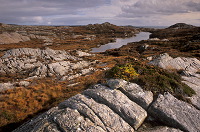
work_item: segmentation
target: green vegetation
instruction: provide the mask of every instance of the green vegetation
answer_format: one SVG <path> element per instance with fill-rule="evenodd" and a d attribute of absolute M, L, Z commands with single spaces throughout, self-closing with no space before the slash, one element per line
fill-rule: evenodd
<path fill-rule="evenodd" d="M 185 100 L 184 97 L 187 96 L 191 96 L 196 93 L 195 92 L 195 91 L 186 85 L 181 82 L 181 78 L 179 74 L 175 72 L 171 72 L 160 68 L 149 65 L 146 64 L 138 61 L 132 61 L 132 63 L 130 63 L 118 64 L 106 73 L 107 77 L 112 78 L 118 78 L 127 80 L 138 84 L 143 87 L 143 89 L 152 91 L 155 94 L 153 95 L 157 95 L 160 93 L 169 92 L 175 96 L 180 99 Z"/>
<path fill-rule="evenodd" d="M 126 64 L 124 65 L 117 65 L 114 67 L 107 73 L 110 77 L 115 78 L 119 78 L 129 81 L 130 79 L 134 79 L 134 78 L 138 77 L 139 74 L 137 73 L 133 67 L 134 66 L 130 64 Z"/>

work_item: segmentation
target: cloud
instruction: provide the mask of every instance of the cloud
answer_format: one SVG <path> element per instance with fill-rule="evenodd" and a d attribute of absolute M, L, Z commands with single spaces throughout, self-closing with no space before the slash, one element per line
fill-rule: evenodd
<path fill-rule="evenodd" d="M 191 24 L 195 24 L 200 25 L 200 20 L 197 19 L 200 18 L 200 0 L 0 0 L 0 22 L 6 23 L 25 24 L 41 24 L 48 25 L 46 24 L 59 25 L 78 25 L 94 23 L 102 23 L 107 21 L 119 25 L 168 25 L 173 24 L 177 22 L 183 22 Z"/>
<path fill-rule="evenodd" d="M 199 11 L 200 7 L 200 1 L 198 0 L 190 0 L 188 3 L 188 0 L 138 0 L 138 1 L 131 5 L 129 5 L 122 7 L 122 13 L 117 16 L 124 17 L 147 17 L 151 15 L 169 15 L 177 13 L 185 13 Z"/>
<path fill-rule="evenodd" d="M 104 5 L 108 3 L 108 1 L 106 0 L 97 0 L 99 1 L 93 0 L 0 0 L 1 4 L 0 5 L 0 15 L 1 21 L 5 21 L 14 22 L 12 21 L 17 20 L 16 22 L 20 23 L 24 21 L 24 22 L 30 18 L 32 18 L 29 20 L 33 20 L 33 23 L 38 22 L 36 19 L 38 19 L 38 16 L 43 17 L 52 17 L 52 18 L 58 15 L 62 15 L 77 14 L 78 10 L 82 9 L 95 7 Z M 42 21 L 39 22 L 42 23 Z"/>

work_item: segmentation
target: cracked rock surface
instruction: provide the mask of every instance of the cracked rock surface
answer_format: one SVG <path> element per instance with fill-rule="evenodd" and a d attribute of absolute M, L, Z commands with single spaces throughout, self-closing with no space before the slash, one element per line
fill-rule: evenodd
<path fill-rule="evenodd" d="M 148 111 L 150 114 L 152 116 L 161 121 L 165 124 L 169 126 L 171 126 L 187 132 L 196 132 L 200 130 L 200 111 L 191 105 L 177 99 L 169 93 L 165 93 L 164 95 L 159 95 L 159 96 L 156 100 L 150 107 Z"/>
<path fill-rule="evenodd" d="M 0 59 L 0 74 L 5 75 L 18 75 L 23 76 L 23 80 L 21 80 L 21 81 L 46 77 L 49 77 L 54 76 L 58 79 L 65 80 L 70 80 L 83 75 L 86 75 L 95 71 L 97 70 L 91 66 L 91 64 L 95 64 L 95 62 L 85 61 L 83 58 L 70 55 L 71 54 L 63 50 L 53 50 L 49 48 L 44 49 L 40 49 L 36 48 L 37 49 L 29 48 L 19 48 L 17 49 L 13 49 L 6 51 L 2 57 Z M 7 89 L 12 88 L 13 88 L 14 83 L 11 83 L 8 87 L 8 85 L 8 84 L 1 83 L 0 88 L 2 90 L 6 89 L 3 87 L 7 85 Z M 83 53 L 85 52 L 80 52 Z"/>
<path fill-rule="evenodd" d="M 175 98 L 175 97 L 168 93 L 161 95 L 149 106 L 148 113 L 149 116 L 154 117 L 155 120 L 163 122 L 167 126 L 159 126 L 147 129 L 142 131 L 138 129 L 143 123 L 147 116 L 147 111 L 141 107 L 142 103 L 137 104 L 127 96 L 129 91 L 125 92 L 121 92 L 119 87 L 132 87 L 130 94 L 135 90 L 134 83 L 130 83 L 123 80 L 116 79 L 112 79 L 107 82 L 109 84 L 97 84 L 84 91 L 80 94 L 78 94 L 62 102 L 56 107 L 52 108 L 48 111 L 42 114 L 19 127 L 13 132 L 27 132 L 32 131 L 36 132 L 43 131 L 55 132 L 72 131 L 84 131 L 91 132 L 89 131 L 105 132 L 129 132 L 133 131 L 144 132 L 161 132 L 159 131 L 168 132 L 197 132 L 200 128 L 200 111 L 191 105 L 185 102 L 179 100 Z M 131 95 L 134 96 L 138 97 L 137 93 Z M 145 93 L 147 91 L 141 91 Z M 136 93 L 138 91 L 136 88 Z"/>

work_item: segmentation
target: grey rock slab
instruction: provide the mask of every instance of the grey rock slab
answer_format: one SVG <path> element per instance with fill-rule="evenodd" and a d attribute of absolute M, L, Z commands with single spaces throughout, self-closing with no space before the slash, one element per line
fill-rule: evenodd
<path fill-rule="evenodd" d="M 69 109 L 71 108 L 58 109 L 58 107 L 55 107 L 51 109 L 26 123 L 21 126 L 12 132 L 42 132 L 46 131 L 53 132 L 51 131 L 59 132 L 78 131 L 105 132 L 101 127 L 97 126 L 92 122 L 89 119 L 85 118 L 82 116 L 80 114 L 77 110 Z"/>
<path fill-rule="evenodd" d="M 185 81 L 181 81 L 193 89 L 196 93 L 196 95 L 191 96 L 193 97 L 188 97 L 191 101 L 194 106 L 200 110 L 200 78 L 199 76 L 200 74 L 192 74 L 189 76 L 182 76 L 182 79 Z"/>
<path fill-rule="evenodd" d="M 63 50 L 53 50 L 49 48 L 43 49 L 23 48 L 19 48 L 17 49 L 13 49 L 6 51 L 4 55 L 0 58 L 0 74 L 14 74 L 18 73 L 23 75 L 26 78 L 24 75 L 28 75 L 29 79 L 33 78 L 38 78 L 50 76 L 55 76 L 59 78 L 62 78 L 63 76 L 70 75 L 69 73 L 76 69 L 79 70 L 77 73 L 82 73 L 87 74 L 93 71 L 95 69 L 90 68 L 86 69 L 82 69 L 91 65 L 91 62 L 85 61 L 84 62 L 82 58 L 78 58 L 69 54 L 69 53 Z M 72 61 L 79 61 L 75 63 L 73 63 L 69 62 Z"/>
<path fill-rule="evenodd" d="M 32 119 L 22 125 L 13 131 L 14 132 L 39 132 L 44 131 L 44 129 L 48 127 L 54 125 L 52 124 L 56 124 L 51 121 L 52 120 L 51 117 L 58 111 L 58 107 L 54 107 L 52 108 L 46 112 L 40 115 L 39 116 Z M 60 128 L 57 127 L 55 128 L 53 129 L 57 130 Z M 57 124 L 55 125 L 57 126 Z"/>
<path fill-rule="evenodd" d="M 191 102 L 199 111 L 200 109 L 200 96 L 196 95 L 195 95 L 191 97 L 188 97 L 188 100 L 189 98 Z"/>
<path fill-rule="evenodd" d="M 170 57 L 167 53 L 163 53 L 165 54 L 162 54 L 158 57 L 150 62 L 148 63 L 155 65 L 164 69 L 169 69 L 184 70 L 188 71 L 193 72 L 193 73 L 198 71 L 200 68 L 200 61 L 198 59 L 194 58 L 179 57 L 175 58 Z"/>
<path fill-rule="evenodd" d="M 196 77 L 190 77 L 182 76 L 182 78 L 184 81 L 183 82 L 193 89 L 196 93 L 196 94 L 200 96 L 200 78 Z"/>
<path fill-rule="evenodd" d="M 97 125 L 99 126 L 106 131 L 120 131 L 118 132 L 127 131 L 133 131 L 135 130 L 118 115 L 114 112 L 107 106 L 103 104 L 98 103 L 91 98 L 89 98 L 84 95 L 79 94 L 59 104 L 58 108 L 64 108 L 69 107 L 73 109 L 77 109 L 81 114 L 87 117 L 93 122 Z"/>
<path fill-rule="evenodd" d="M 150 106 L 148 113 L 155 118 L 161 121 L 168 126 L 174 127 L 187 132 L 198 132 L 200 129 L 200 111 L 191 105 L 185 102 L 181 101 L 177 99 L 169 93 L 166 93 L 163 95 L 160 94 L 156 101 Z"/>
<path fill-rule="evenodd" d="M 111 88 L 115 89 L 119 89 L 133 101 L 135 102 L 139 105 L 145 109 L 147 109 L 150 104 L 151 102 L 152 104 L 153 98 L 153 93 L 151 91 L 147 91 L 143 90 L 140 86 L 134 83 L 131 83 L 121 79 L 110 79 L 107 81 L 107 85 Z"/>
<path fill-rule="evenodd" d="M 89 89 L 84 91 L 83 94 L 88 96 L 92 98 L 96 101 L 104 104 L 111 108 L 111 109 L 119 115 L 128 123 L 135 129 L 137 129 L 143 122 L 147 116 L 147 112 L 141 107 L 134 102 L 132 101 L 125 95 L 120 91 L 118 90 L 109 89 L 108 87 L 98 84 L 93 87 L 93 89 Z"/>
<path fill-rule="evenodd" d="M 104 130 L 97 126 L 95 126 L 93 122 L 91 122 L 87 117 L 86 119 L 82 116 L 80 114 L 77 110 L 75 110 L 68 108 L 64 108 L 66 109 L 62 109 L 55 115 L 53 117 L 54 122 L 59 126 L 61 130 L 66 131 L 87 131 L 88 129 L 104 131 Z"/>

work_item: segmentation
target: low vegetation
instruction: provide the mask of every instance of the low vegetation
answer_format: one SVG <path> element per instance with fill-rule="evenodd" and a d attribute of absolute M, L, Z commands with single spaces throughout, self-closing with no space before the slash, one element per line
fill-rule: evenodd
<path fill-rule="evenodd" d="M 57 105 L 61 102 L 81 92 L 86 88 L 91 85 L 96 83 L 104 78 L 104 75 L 102 71 L 98 71 L 94 73 L 85 77 L 81 77 L 74 80 L 74 85 L 70 86 L 69 81 L 65 81 L 57 82 L 54 78 L 50 78 L 35 80 L 35 85 L 33 84 L 25 88 L 23 87 L 19 87 L 2 92 L 0 92 L 0 131 L 11 131 L 13 130 L 21 124 L 39 114 L 40 113 L 45 111 Z M 78 82 L 80 83 L 75 83 Z"/>
<path fill-rule="evenodd" d="M 143 89 L 151 91 L 155 94 L 153 95 L 157 95 L 160 93 L 169 92 L 180 99 L 185 100 L 187 99 L 183 98 L 187 96 L 191 96 L 196 93 L 195 92 L 195 91 L 183 83 L 181 82 L 181 78 L 179 74 L 175 72 L 169 71 L 156 67 L 146 64 L 143 62 L 132 60 L 129 57 L 128 60 L 124 61 L 118 61 L 118 64 L 106 73 L 107 77 L 110 78 L 117 78 L 124 79 L 128 81 L 136 83 L 143 87 Z"/>

